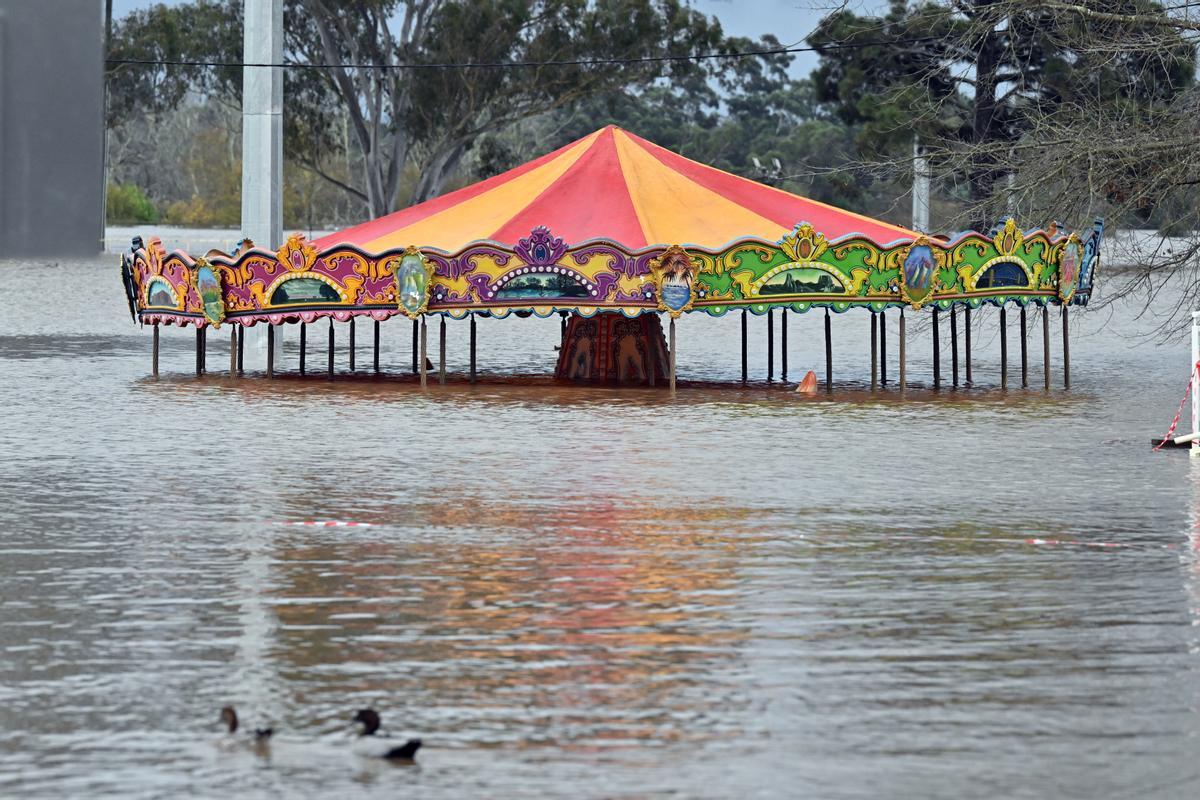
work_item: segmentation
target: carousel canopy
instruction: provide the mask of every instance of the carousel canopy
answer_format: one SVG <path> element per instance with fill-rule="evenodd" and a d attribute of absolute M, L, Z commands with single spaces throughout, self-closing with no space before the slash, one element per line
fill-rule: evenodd
<path fill-rule="evenodd" d="M 445 195 L 325 237 L 314 243 L 319 250 L 346 243 L 374 253 L 415 245 L 457 251 L 474 241 L 489 240 L 512 246 L 536 227 L 545 226 L 569 243 L 604 238 L 634 249 L 657 245 L 681 244 L 716 248 L 748 235 L 776 241 L 790 232 L 798 221 L 806 221 L 831 240 L 855 232 L 882 244 L 916 236 L 915 232 L 761 184 L 682 157 L 612 124 L 544 156 L 496 176 Z"/>

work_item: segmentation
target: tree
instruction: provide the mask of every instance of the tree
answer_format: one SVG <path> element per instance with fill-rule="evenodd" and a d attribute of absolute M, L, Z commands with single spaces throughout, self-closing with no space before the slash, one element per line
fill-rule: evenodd
<path fill-rule="evenodd" d="M 329 66 L 319 69 L 288 70 L 285 150 L 299 163 L 364 201 L 373 217 L 392 211 L 401 201 L 418 202 L 438 194 L 481 135 L 604 92 L 651 85 L 657 79 L 715 78 L 724 67 L 718 63 L 637 61 L 666 53 L 719 52 L 730 47 L 716 21 L 675 0 L 288 0 L 285 9 L 285 59 L 300 64 Z M 235 0 L 194 0 L 182 5 L 134 13 L 115 26 L 113 56 L 235 62 L 239 61 L 241 4 Z M 189 91 L 215 92 L 236 103 L 240 93 L 240 70 L 148 67 L 143 75 L 134 66 L 113 80 L 113 116 L 180 103 Z M 357 161 L 356 179 L 341 179 L 325 167 L 338 155 Z M 550 67 L 448 68 L 452 64 L 504 64 L 560 62 Z M 221 19 L 201 26 L 207 35 L 186 39 L 179 34 L 186 26 L 215 16 Z M 406 198 L 399 197 L 400 184 L 407 171 L 416 172 L 415 184 Z M 603 65 L 573 62 L 607 60 Z"/>
<path fill-rule="evenodd" d="M 841 120 L 861 128 L 860 143 L 873 156 L 908 153 L 913 135 L 929 146 L 945 177 L 965 181 L 973 225 L 986 229 L 1001 208 L 1010 202 L 1011 187 L 997 188 L 999 177 L 1017 174 L 1016 153 L 1069 116 L 1080 114 L 1140 115 L 1169 104 L 1194 81 L 1195 50 L 1181 35 L 1158 24 L 1168 11 L 1152 0 L 1109 0 L 1099 21 L 1091 5 L 1021 0 L 924 1 L 914 5 L 895 0 L 882 16 L 860 16 L 846 10 L 828 16 L 809 40 L 822 56 L 814 77 L 819 98 L 834 105 Z M 1148 30 L 1157 30 L 1152 48 L 1144 46 Z"/>

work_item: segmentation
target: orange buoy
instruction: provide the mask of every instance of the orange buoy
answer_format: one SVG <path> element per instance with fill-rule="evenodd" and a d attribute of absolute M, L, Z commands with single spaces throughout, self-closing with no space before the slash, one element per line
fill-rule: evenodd
<path fill-rule="evenodd" d="M 800 393 L 811 394 L 816 393 L 818 384 L 816 375 L 814 371 L 810 370 L 805 375 L 797 387 L 796 392 Z"/>

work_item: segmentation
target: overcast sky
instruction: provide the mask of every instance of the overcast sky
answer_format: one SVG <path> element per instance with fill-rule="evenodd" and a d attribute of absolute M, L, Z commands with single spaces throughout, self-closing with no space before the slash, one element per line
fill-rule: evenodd
<path fill-rule="evenodd" d="M 703 12 L 718 16 L 726 33 L 741 36 L 757 37 L 765 33 L 773 33 L 784 45 L 802 45 L 804 39 L 813 29 L 827 9 L 842 5 L 831 0 L 692 0 L 692 5 Z M 158 0 L 113 0 L 113 15 L 118 18 L 135 9 L 154 5 Z M 816 64 L 816 59 L 810 54 L 799 54 L 793 70 L 795 75 L 806 75 Z M 851 0 L 849 6 L 879 5 L 865 0 Z M 182 0 L 164 0 L 170 6 Z"/>

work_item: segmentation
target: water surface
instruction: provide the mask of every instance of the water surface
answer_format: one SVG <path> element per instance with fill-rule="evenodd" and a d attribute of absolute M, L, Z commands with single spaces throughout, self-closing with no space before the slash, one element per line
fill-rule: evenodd
<path fill-rule="evenodd" d="M 994 309 L 976 315 L 975 389 L 930 391 L 929 333 L 911 335 L 908 398 L 868 392 L 868 317 L 851 313 L 833 318 L 837 386 L 832 396 L 801 399 L 781 385 L 713 388 L 740 375 L 738 318 L 688 317 L 679 324 L 681 391 L 560 387 L 511 375 L 552 371 L 558 320 L 480 320 L 480 368 L 504 381 L 419 389 L 410 379 L 228 378 L 227 332 L 210 334 L 209 376 L 194 377 L 193 331 L 163 330 L 162 377 L 150 378 L 150 332 L 129 322 L 112 258 L 83 262 L 6 262 L 0 351 L 0 796 L 332 796 L 369 790 L 387 797 L 1187 797 L 1200 788 L 1197 633 L 1200 475 L 1184 454 L 1151 453 L 1146 441 L 1167 427 L 1186 382 L 1187 343 L 1156 347 L 1130 337 L 1143 326 L 1128 307 L 1073 315 L 1072 390 L 1061 391 L 1059 314 L 1051 314 L 1055 391 L 1042 391 L 1040 317 L 1030 317 L 1031 389 L 1021 389 L 1015 312 L 1010 314 L 1011 390 L 1000 392 Z M 390 767 L 349 753 L 348 718 L 364 705 L 378 707 L 391 731 L 425 738 L 417 767 Z M 221 742 L 213 724 L 223 703 L 283 731 L 267 756 Z M 788 318 L 790 379 L 823 364 L 822 318 L 816 313 Z M 384 375 L 405 375 L 411 328 L 397 319 L 382 326 Z M 465 370 L 467 323 L 448 325 L 450 370 Z M 751 372 L 765 377 L 765 319 L 752 317 Z M 325 327 L 311 327 L 311 369 L 323 368 Z M 296 330 L 288 328 L 282 366 L 295 370 Z M 346 326 L 337 325 L 339 373 L 347 371 Z M 360 327 L 358 366 L 370 365 L 369 335 Z M 325 520 L 366 523 L 353 528 L 297 524 Z"/>

